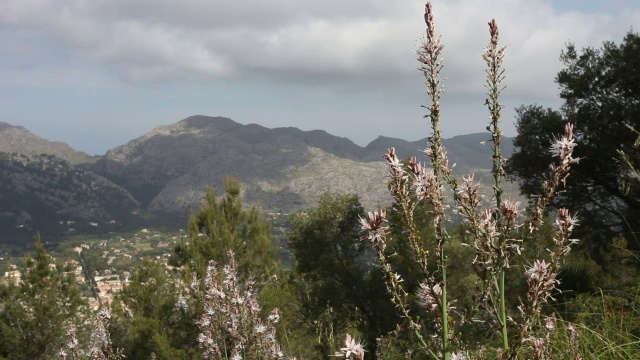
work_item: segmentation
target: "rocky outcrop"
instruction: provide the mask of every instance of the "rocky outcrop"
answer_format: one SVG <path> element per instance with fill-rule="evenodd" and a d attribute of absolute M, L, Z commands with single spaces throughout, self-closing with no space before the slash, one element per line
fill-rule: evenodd
<path fill-rule="evenodd" d="M 93 157 L 83 152 L 74 150 L 67 143 L 56 141 L 50 141 L 33 134 L 21 126 L 14 126 L 4 122 L 0 122 L 0 152 L 13 153 L 20 153 L 30 155 L 50 154 L 65 160 L 72 164 L 92 163 L 96 161 L 98 157 Z"/>

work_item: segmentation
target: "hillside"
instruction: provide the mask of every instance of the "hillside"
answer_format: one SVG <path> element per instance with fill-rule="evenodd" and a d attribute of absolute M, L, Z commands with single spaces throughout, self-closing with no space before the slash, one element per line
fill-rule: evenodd
<path fill-rule="evenodd" d="M 0 122 L 0 152 L 11 153 L 20 153 L 30 155 L 50 154 L 65 160 L 72 164 L 92 163 L 96 161 L 97 157 L 91 156 L 83 152 L 74 150 L 67 143 L 56 141 L 50 141 L 33 134 L 21 126 L 14 126 L 4 122 Z"/>
<path fill-rule="evenodd" d="M 362 171 L 365 178 L 378 178 L 380 183 L 383 175 L 380 165 L 362 165 L 359 159 L 366 155 L 366 151 L 349 140 L 333 136 L 321 131 L 304 132 L 298 129 L 288 128 L 269 129 L 255 124 L 241 125 L 227 118 L 218 117 L 192 116 L 173 125 L 160 127 L 129 143 L 111 150 L 93 166 L 93 170 L 130 191 L 141 204 L 155 210 L 183 211 L 198 204 L 202 200 L 205 189 L 209 187 L 221 188 L 225 175 L 240 177 L 244 185 L 246 202 L 260 202 L 265 209 L 288 210 L 309 206 L 321 192 L 328 190 L 357 191 L 359 185 L 354 177 L 354 166 Z M 320 167 L 309 167 L 311 163 L 318 164 L 318 158 L 329 158 L 333 165 L 332 180 L 320 181 Z M 302 180 L 310 176 L 315 181 Z"/>
<path fill-rule="evenodd" d="M 475 134 L 462 135 L 442 140 L 448 154 L 450 165 L 456 164 L 455 172 L 459 174 L 463 174 L 480 170 L 487 170 L 491 168 L 491 159 L 490 134 L 486 133 L 473 133 Z M 421 150 L 427 146 L 427 138 L 422 139 L 412 142 L 400 139 L 380 136 L 364 148 L 370 152 L 382 154 L 390 147 L 395 147 L 398 154 L 401 158 L 405 158 L 411 155 L 421 155 Z M 502 141 L 502 152 L 503 156 L 508 157 L 514 152 L 513 142 L 512 138 L 504 137 Z"/>
<path fill-rule="evenodd" d="M 93 165 L 92 170 L 128 190 L 142 205 L 152 210 L 181 211 L 198 206 L 207 187 L 221 188 L 225 175 L 237 176 L 243 181 L 245 201 L 259 203 L 267 210 L 287 212 L 313 205 L 320 194 L 326 190 L 359 193 L 365 206 L 371 207 L 388 202 L 384 180 L 384 165 L 380 158 L 388 147 L 395 146 L 403 158 L 426 146 L 426 140 L 411 142 L 381 136 L 366 147 L 360 147 L 347 139 L 334 136 L 322 131 L 304 131 L 294 128 L 266 128 L 256 124 L 242 125 L 223 117 L 192 116 L 172 125 L 158 127 L 145 135 L 113 149 Z M 485 171 L 490 168 L 490 147 L 479 143 L 489 137 L 484 134 L 472 134 L 446 140 L 451 161 L 457 163 L 459 171 Z M 512 152 L 511 139 L 505 140 L 507 153 Z"/>
<path fill-rule="evenodd" d="M 170 218 L 183 220 L 188 211 L 199 206 L 207 188 L 221 189 L 225 175 L 241 178 L 245 203 L 259 203 L 265 211 L 289 212 L 313 206 L 324 191 L 334 191 L 358 194 L 367 209 L 389 204 L 385 183 L 385 167 L 382 156 L 388 147 L 395 147 L 402 158 L 417 153 L 424 162 L 420 149 L 426 148 L 426 139 L 410 141 L 380 136 L 365 147 L 358 146 L 347 138 L 337 137 L 321 130 L 305 131 L 295 128 L 268 128 L 255 124 L 243 125 L 223 117 L 192 116 L 174 124 L 159 127 L 134 140 L 110 150 L 98 160 L 73 149 L 64 143 L 52 142 L 31 133 L 23 127 L 0 123 L 0 151 L 0 178 L 0 227 L 6 232 L 25 231 L 20 229 L 55 229 L 68 232 L 66 221 L 79 221 L 84 224 L 117 220 L 135 226 L 163 222 Z M 478 179 L 490 180 L 490 145 L 480 143 L 488 138 L 488 134 L 471 134 L 444 139 L 451 163 L 456 163 L 456 173 L 476 172 Z M 503 147 L 507 156 L 513 151 L 512 140 L 505 137 Z M 507 195 L 517 195 L 518 189 L 513 185 L 506 188 Z M 139 208 L 145 215 L 132 218 L 131 212 Z M 485 187 L 485 193 L 489 194 L 490 187 Z"/>
<path fill-rule="evenodd" d="M 11 153 L 0 153 L 0 227 L 5 235 L 26 232 L 30 234 L 38 230 L 54 230 L 67 231 L 71 228 L 86 227 L 93 223 L 98 225 L 127 218 L 133 210 L 137 210 L 139 204 L 127 191 L 113 184 L 102 177 L 76 167 L 64 160 L 51 155 L 31 155 Z"/>

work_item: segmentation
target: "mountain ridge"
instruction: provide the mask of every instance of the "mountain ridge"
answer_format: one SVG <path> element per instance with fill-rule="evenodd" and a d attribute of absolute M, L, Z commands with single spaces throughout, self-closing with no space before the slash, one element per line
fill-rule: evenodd
<path fill-rule="evenodd" d="M 0 122 L 0 152 L 12 153 L 22 153 L 30 155 L 48 154 L 57 156 L 75 165 L 95 162 L 97 157 L 89 155 L 83 152 L 74 149 L 66 143 L 59 141 L 51 141 L 36 135 L 32 133 L 24 127 L 14 125 L 4 122 Z"/>
<path fill-rule="evenodd" d="M 129 190 L 142 205 L 151 209 L 184 210 L 197 206 L 207 187 L 221 188 L 224 176 L 229 175 L 239 177 L 245 186 L 246 201 L 261 203 L 266 209 L 288 211 L 312 205 L 321 192 L 329 190 L 365 194 L 364 205 L 371 206 L 388 200 L 384 184 L 384 167 L 381 156 L 393 145 L 402 158 L 421 153 L 420 149 L 426 147 L 426 138 L 414 142 L 381 136 L 362 148 L 348 139 L 335 136 L 321 130 L 304 131 L 293 127 L 267 128 L 257 124 L 242 125 L 228 118 L 194 115 L 171 125 L 161 126 L 125 144 L 112 149 L 92 166 L 92 170 Z M 449 149 L 450 163 L 456 162 L 460 171 L 490 169 L 490 147 L 480 143 L 489 138 L 489 134 L 469 134 L 443 140 Z M 511 138 L 505 138 L 505 150 L 512 151 Z M 361 185 L 363 181 L 376 184 L 379 189 Z M 318 159 L 329 162 L 332 166 L 326 167 Z M 288 199 L 289 205 L 277 198 Z M 332 178 L 325 177 L 331 172 Z"/>
<path fill-rule="evenodd" d="M 349 139 L 332 135 L 323 130 L 304 131 L 293 127 L 268 128 L 258 124 L 243 125 L 229 118 L 194 115 L 172 124 L 159 126 L 124 144 L 110 149 L 93 163 L 80 163 L 76 165 L 88 176 L 102 179 L 105 189 L 122 189 L 122 201 L 152 212 L 170 212 L 184 214 L 200 205 L 207 188 L 223 189 L 224 176 L 237 176 L 243 184 L 243 195 L 247 203 L 259 203 L 267 211 L 289 212 L 313 206 L 321 194 L 326 191 L 346 192 L 359 194 L 365 207 L 382 206 L 390 202 L 385 185 L 385 167 L 382 156 L 389 147 L 395 147 L 401 159 L 416 154 L 423 162 L 428 160 L 420 153 L 427 145 L 427 139 L 408 141 L 381 135 L 365 146 L 359 146 Z M 443 140 L 449 154 L 450 164 L 457 163 L 455 171 L 462 173 L 470 171 L 482 173 L 480 177 L 487 178 L 491 164 L 491 148 L 480 143 L 490 138 L 489 134 L 478 133 L 458 136 Z M 50 152 L 54 157 L 71 156 L 74 150 L 66 144 L 62 153 L 49 141 L 31 133 L 23 127 L 0 122 L 0 144 L 11 144 L 8 150 L 33 156 L 40 152 Z M 0 180 L 8 184 L 13 177 L 25 176 L 15 168 L 16 174 L 5 171 Z M 503 148 L 508 157 L 513 150 L 512 138 L 503 138 Z M 87 193 L 87 197 L 101 198 L 96 194 Z M 50 186 L 58 189 L 60 185 L 53 181 Z M 71 191 L 63 187 L 60 192 Z"/>

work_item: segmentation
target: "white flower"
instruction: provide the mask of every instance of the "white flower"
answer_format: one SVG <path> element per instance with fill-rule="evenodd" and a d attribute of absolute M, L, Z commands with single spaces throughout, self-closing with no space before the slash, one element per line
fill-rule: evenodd
<path fill-rule="evenodd" d="M 544 278 L 549 270 L 550 264 L 548 263 L 544 260 L 535 260 L 533 266 L 529 268 L 526 272 L 527 275 L 530 279 L 541 280 Z"/>
<path fill-rule="evenodd" d="M 351 335 L 347 334 L 345 340 L 345 347 L 341 348 L 340 351 L 335 353 L 335 356 L 344 357 L 348 359 L 353 355 L 359 360 L 364 360 L 364 349 L 362 345 L 355 340 L 355 338 L 352 338 Z"/>

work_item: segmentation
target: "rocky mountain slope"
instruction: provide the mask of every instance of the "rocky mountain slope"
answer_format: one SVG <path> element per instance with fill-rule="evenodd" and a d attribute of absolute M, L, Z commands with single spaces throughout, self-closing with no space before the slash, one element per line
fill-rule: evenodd
<path fill-rule="evenodd" d="M 141 137 L 110 151 L 93 166 L 93 170 L 130 191 L 144 205 L 154 210 L 182 210 L 198 205 L 203 198 L 204 190 L 209 187 L 222 188 L 224 176 L 238 176 L 244 184 L 246 202 L 260 202 L 265 209 L 280 210 L 290 210 L 307 206 L 325 190 L 354 191 L 361 188 L 354 174 L 358 172 L 364 172 L 363 177 L 381 179 L 382 171 L 380 164 L 363 164 L 358 160 L 366 155 L 366 151 L 347 139 L 335 137 L 323 131 L 304 132 L 293 128 L 269 129 L 255 124 L 241 125 L 227 118 L 218 117 L 192 116 L 173 125 L 159 127 Z M 320 170 L 320 159 L 325 159 L 328 164 L 333 164 L 332 171 Z M 332 174 L 332 181 L 326 178 L 327 174 Z M 318 175 L 325 176 L 324 181 Z"/>
<path fill-rule="evenodd" d="M 62 143 L 52 142 L 32 134 L 23 127 L 0 123 L 0 142 L 2 191 L 12 202 L 4 211 L 12 216 L 23 211 L 30 213 L 35 211 L 18 207 L 19 203 L 44 205 L 49 213 L 108 218 L 136 207 L 152 211 L 184 213 L 199 206 L 208 187 L 221 189 L 225 175 L 242 179 L 246 203 L 260 203 L 265 210 L 287 212 L 313 205 L 324 191 L 337 191 L 359 194 L 365 206 L 372 207 L 388 203 L 385 184 L 385 167 L 381 157 L 388 147 L 395 147 L 402 158 L 416 153 L 424 160 L 420 150 L 426 147 L 426 139 L 412 142 L 381 136 L 363 148 L 348 139 L 337 137 L 320 130 L 304 131 L 294 128 L 266 128 L 255 124 L 243 125 L 223 117 L 192 116 L 172 125 L 159 127 L 142 136 L 112 150 L 93 164 L 86 164 L 95 159 Z M 490 177 L 490 147 L 480 143 L 489 138 L 488 134 L 470 134 L 445 140 L 451 164 L 456 163 L 457 173 L 476 172 L 481 179 Z M 505 137 L 503 147 L 508 156 L 513 150 L 511 139 Z M 76 163 L 83 163 L 82 169 L 62 159 L 71 159 Z M 23 155 L 7 155 L 13 152 Z"/>
<path fill-rule="evenodd" d="M 192 116 L 172 125 L 158 127 L 143 136 L 111 150 L 98 160 L 59 142 L 52 142 L 32 134 L 23 127 L 0 123 L 0 233 L 5 235 L 0 242 L 7 242 L 7 235 L 22 231 L 16 241 L 30 241 L 35 230 L 41 230 L 50 236 L 56 233 L 63 236 L 73 227 L 82 230 L 82 223 L 86 227 L 115 221 L 122 226 L 136 228 L 160 224 L 180 227 L 189 211 L 200 206 L 207 188 L 222 189 L 224 176 L 236 176 L 242 181 L 245 203 L 259 203 L 265 211 L 290 212 L 314 205 L 325 190 L 358 194 L 366 208 L 384 206 L 390 202 L 385 185 L 385 165 L 381 157 L 388 147 L 396 147 L 401 157 L 417 154 L 424 161 L 421 151 L 427 144 L 426 139 L 412 142 L 381 136 L 363 148 L 345 138 L 337 137 L 320 130 L 304 131 L 294 128 L 266 128 L 255 124 L 243 125 L 222 117 Z M 457 173 L 475 172 L 478 179 L 490 179 L 490 147 L 480 142 L 488 139 L 488 134 L 471 134 L 445 140 L 451 164 L 457 163 Z M 513 150 L 511 139 L 505 138 L 503 147 L 509 155 Z M 507 195 L 517 195 L 517 188 L 506 189 Z M 98 228 L 86 228 L 92 231 L 112 231 L 102 226 Z"/>
<path fill-rule="evenodd" d="M 40 229 L 47 228 L 61 221 L 82 221 L 87 224 L 91 222 L 103 224 L 116 219 L 120 220 L 139 208 L 138 202 L 125 189 L 121 188 L 102 177 L 74 166 L 68 162 L 52 155 L 32 155 L 12 153 L 0 153 L 0 223 L 4 229 L 21 228 L 31 228 Z"/>
<path fill-rule="evenodd" d="M 0 122 L 0 152 L 11 153 L 19 153 L 33 155 L 47 154 L 56 156 L 67 161 L 72 164 L 91 163 L 95 162 L 97 158 L 80 151 L 76 151 L 67 144 L 63 142 L 55 141 L 50 141 L 33 134 L 21 126 L 14 126 L 4 122 Z"/>
<path fill-rule="evenodd" d="M 152 210 L 182 211 L 199 205 L 207 187 L 221 188 L 225 175 L 238 176 L 244 184 L 246 202 L 258 202 L 268 211 L 289 211 L 313 205 L 321 193 L 328 190 L 360 194 L 366 207 L 389 202 L 384 184 L 385 168 L 381 157 L 388 147 L 395 146 L 403 157 L 426 147 L 426 140 L 411 142 L 397 139 L 380 137 L 364 148 L 347 139 L 333 136 L 323 131 L 304 131 L 294 128 L 266 128 L 256 124 L 242 125 L 223 117 L 192 116 L 172 125 L 160 127 L 127 144 L 113 149 L 93 165 L 92 170 L 128 190 L 142 205 Z M 489 137 L 484 133 L 448 139 L 446 143 L 452 163 L 456 162 L 460 171 L 476 170 L 480 171 L 490 169 L 490 147 L 479 143 Z M 505 139 L 507 152 L 512 150 L 510 139 Z"/>

